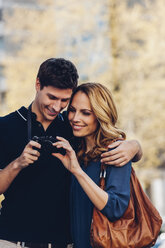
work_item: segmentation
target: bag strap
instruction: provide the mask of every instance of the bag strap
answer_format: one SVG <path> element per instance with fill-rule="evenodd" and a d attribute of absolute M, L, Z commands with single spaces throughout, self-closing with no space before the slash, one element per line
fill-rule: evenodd
<path fill-rule="evenodd" d="M 105 185 L 106 171 L 106 167 L 102 162 L 101 165 L 100 178 L 100 183 L 99 184 L 100 188 L 104 190 L 105 189 Z"/>
<path fill-rule="evenodd" d="M 102 162 L 101 164 L 100 179 L 100 183 L 99 184 L 100 188 L 104 190 L 105 189 L 105 185 L 106 171 L 106 167 Z M 121 140 L 123 140 L 123 138 L 119 138 L 121 139 L 113 139 L 111 143 L 109 144 L 111 144 L 116 141 Z"/>

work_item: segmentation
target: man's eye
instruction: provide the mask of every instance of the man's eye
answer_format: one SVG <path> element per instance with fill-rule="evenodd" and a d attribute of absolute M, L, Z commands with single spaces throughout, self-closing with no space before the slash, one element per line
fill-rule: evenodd
<path fill-rule="evenodd" d="M 57 99 L 53 96 L 49 96 L 49 97 L 50 100 L 54 100 Z"/>

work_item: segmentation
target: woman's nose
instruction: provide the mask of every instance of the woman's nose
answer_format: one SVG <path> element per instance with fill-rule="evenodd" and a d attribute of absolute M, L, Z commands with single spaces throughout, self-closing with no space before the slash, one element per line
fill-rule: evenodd
<path fill-rule="evenodd" d="M 78 112 L 76 112 L 76 114 L 75 112 L 72 120 L 75 122 L 79 121 L 80 120 L 80 116 Z"/>

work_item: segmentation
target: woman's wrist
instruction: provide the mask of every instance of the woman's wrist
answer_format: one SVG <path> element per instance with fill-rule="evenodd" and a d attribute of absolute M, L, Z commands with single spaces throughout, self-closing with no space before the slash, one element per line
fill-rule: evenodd
<path fill-rule="evenodd" d="M 84 172 L 80 166 L 78 167 L 77 167 L 73 170 L 72 174 L 77 178 L 81 176 L 81 174 L 82 176 Z"/>

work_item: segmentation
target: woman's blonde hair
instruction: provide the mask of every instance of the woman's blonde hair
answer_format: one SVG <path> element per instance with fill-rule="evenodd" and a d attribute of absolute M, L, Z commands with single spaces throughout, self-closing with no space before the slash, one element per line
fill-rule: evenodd
<path fill-rule="evenodd" d="M 82 159 L 87 161 L 92 160 L 97 160 L 102 152 L 107 150 L 107 145 L 111 143 L 113 141 L 119 139 L 125 139 L 126 137 L 125 133 L 121 130 L 116 127 L 116 123 L 118 118 L 118 116 L 115 104 L 113 100 L 111 92 L 104 85 L 97 83 L 84 83 L 77 87 L 72 96 L 71 99 L 70 103 L 68 107 L 68 113 L 69 111 L 70 104 L 71 104 L 75 94 L 80 91 L 84 93 L 88 96 L 91 106 L 93 113 L 94 113 L 99 124 L 97 129 L 94 135 L 95 142 L 95 146 L 92 151 L 91 151 L 86 155 L 88 156 L 84 156 L 86 148 L 84 138 L 81 138 L 80 146 L 77 155 L 79 159 Z"/>

